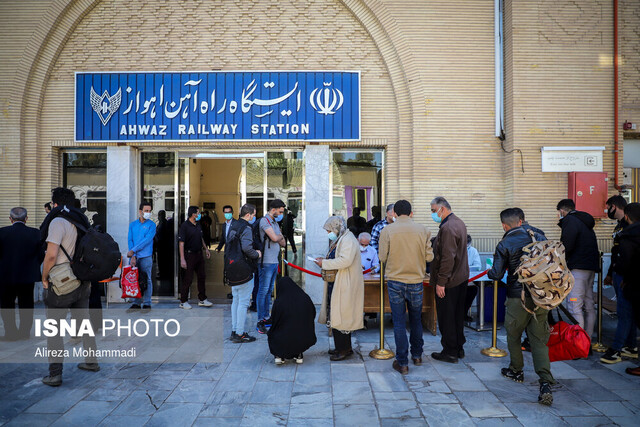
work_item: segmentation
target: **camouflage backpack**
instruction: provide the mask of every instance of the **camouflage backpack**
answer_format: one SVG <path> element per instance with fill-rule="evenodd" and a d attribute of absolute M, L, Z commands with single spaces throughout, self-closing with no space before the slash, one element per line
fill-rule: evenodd
<path fill-rule="evenodd" d="M 548 310 L 555 308 L 560 304 L 573 288 L 574 278 L 567 266 L 565 256 L 565 248 L 561 241 L 553 240 L 536 241 L 532 230 L 528 230 L 533 242 L 523 248 L 524 253 L 521 257 L 520 264 L 515 272 L 518 277 L 518 281 L 523 284 L 522 298 L 522 305 L 529 313 L 534 313 L 525 307 L 525 287 L 527 288 L 536 306 Z"/>

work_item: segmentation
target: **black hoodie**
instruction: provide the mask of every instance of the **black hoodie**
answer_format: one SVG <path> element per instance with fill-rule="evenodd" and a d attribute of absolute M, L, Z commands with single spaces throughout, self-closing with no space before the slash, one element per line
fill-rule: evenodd
<path fill-rule="evenodd" d="M 561 240 L 565 247 L 567 264 L 570 270 L 577 269 L 587 270 L 599 272 L 599 253 L 596 236 L 594 231 L 595 221 L 591 215 L 585 212 L 574 210 L 561 219 L 558 224 L 561 228 Z"/>

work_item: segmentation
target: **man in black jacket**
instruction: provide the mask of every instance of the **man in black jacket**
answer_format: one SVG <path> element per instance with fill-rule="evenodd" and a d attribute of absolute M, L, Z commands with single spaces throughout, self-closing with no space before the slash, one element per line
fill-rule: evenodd
<path fill-rule="evenodd" d="M 226 240 L 227 244 L 231 244 L 235 239 L 239 239 L 240 247 L 242 253 L 247 261 L 246 268 L 253 271 L 255 263 L 261 257 L 261 251 L 254 249 L 253 234 L 251 223 L 255 221 L 256 207 L 251 204 L 246 204 L 241 207 L 239 219 L 233 222 L 226 236 Z M 250 280 L 244 283 L 232 286 L 232 292 L 233 300 L 231 309 L 232 313 L 232 332 L 229 340 L 235 343 L 246 343 L 255 341 L 256 338 L 248 334 L 245 329 L 247 310 L 250 304 L 253 287 L 253 273 Z M 228 246 L 226 250 L 230 250 Z"/>
<path fill-rule="evenodd" d="M 638 358 L 637 343 L 637 329 L 634 322 L 632 306 L 628 300 L 624 297 L 621 286 L 622 282 L 622 272 L 618 265 L 619 235 L 629 225 L 625 219 L 624 209 L 628 203 L 621 195 L 616 195 L 609 198 L 606 202 L 607 215 L 611 219 L 616 219 L 617 223 L 612 235 L 613 239 L 613 245 L 611 251 L 611 263 L 604 281 L 604 285 L 613 285 L 616 296 L 616 308 L 617 322 L 616 331 L 613 342 L 606 352 L 600 359 L 601 362 L 611 364 L 621 362 L 623 357 Z"/>
<path fill-rule="evenodd" d="M 591 338 L 594 330 L 596 315 L 593 296 L 593 286 L 595 274 L 599 269 L 599 254 L 596 236 L 593 229 L 595 224 L 594 218 L 588 213 L 575 210 L 575 203 L 570 199 L 563 199 L 557 205 L 558 214 L 560 219 L 558 224 L 561 228 L 561 240 L 565 247 L 567 265 L 575 279 L 574 287 L 567 297 L 566 304 L 569 311 Z"/>
<path fill-rule="evenodd" d="M 640 265 L 640 203 L 630 203 L 624 208 L 625 218 L 629 225 L 619 234 L 619 246 L 616 252 L 616 264 L 623 277 L 621 286 L 624 296 L 631 304 L 636 326 L 640 328 L 640 277 L 637 273 L 637 266 Z M 640 376 L 640 367 L 634 368 L 627 368 L 625 372 L 631 375 Z"/>
<path fill-rule="evenodd" d="M 507 296 L 505 320 L 504 324 L 507 334 L 507 342 L 511 360 L 509 367 L 501 369 L 502 375 L 517 382 L 524 382 L 523 370 L 524 364 L 521 346 L 521 335 L 526 328 L 530 343 L 534 368 L 539 377 L 540 389 L 538 400 L 540 404 L 551 405 L 553 398 L 550 386 L 556 382 L 551 374 L 547 343 L 549 336 L 549 328 L 547 320 L 548 311 L 538 307 L 534 316 L 522 307 L 521 299 L 523 290 L 522 285 L 517 279 L 515 272 L 520 263 L 520 258 L 523 253 L 522 248 L 532 242 L 532 238 L 526 229 L 522 227 L 522 222 L 516 209 L 512 208 L 501 211 L 500 217 L 505 234 L 497 246 L 495 251 L 492 269 L 488 273 L 488 277 L 493 280 L 500 280 L 507 271 Z M 533 312 L 536 307 L 527 290 L 525 289 L 525 306 Z M 535 240 L 546 240 L 544 235 L 534 232 Z"/>
<path fill-rule="evenodd" d="M 4 340 L 10 341 L 29 338 L 33 321 L 34 295 L 34 282 L 40 281 L 40 265 L 44 257 L 44 251 L 41 243 L 39 230 L 26 226 L 27 216 L 27 210 L 22 207 L 16 207 L 10 210 L 11 226 L 0 228 L 0 301 L 5 332 Z M 20 323 L 18 329 L 15 319 L 15 304 L 16 296 L 18 300 Z"/>

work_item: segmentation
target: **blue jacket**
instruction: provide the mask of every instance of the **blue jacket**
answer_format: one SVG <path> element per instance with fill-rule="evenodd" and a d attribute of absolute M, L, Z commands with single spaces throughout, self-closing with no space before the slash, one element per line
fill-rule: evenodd
<path fill-rule="evenodd" d="M 153 251 L 153 242 L 156 232 L 156 226 L 154 222 L 150 220 L 146 220 L 142 224 L 138 218 L 130 224 L 128 232 L 128 249 L 134 252 L 134 255 L 138 258 L 144 258 L 152 255 Z"/>

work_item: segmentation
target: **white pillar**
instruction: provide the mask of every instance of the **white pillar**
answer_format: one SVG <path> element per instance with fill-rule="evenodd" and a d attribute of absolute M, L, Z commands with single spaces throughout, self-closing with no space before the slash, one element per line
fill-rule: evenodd
<path fill-rule="evenodd" d="M 139 172 L 137 156 L 137 150 L 131 147 L 120 147 L 108 146 L 107 151 L 107 231 L 119 245 L 120 252 L 126 257 L 128 250 L 127 236 L 129 223 L 137 217 L 137 209 Z M 118 292 L 118 282 L 112 282 L 109 293 L 109 300 L 114 301 L 122 301 Z"/>
<path fill-rule="evenodd" d="M 331 214 L 331 208 L 330 199 L 331 195 L 330 180 L 330 151 L 328 145 L 313 145 L 305 148 L 305 222 L 305 254 L 316 256 L 325 256 L 328 249 L 328 243 L 327 232 L 321 228 Z M 323 279 L 308 274 L 305 279 L 305 290 L 315 304 L 320 304 L 323 296 Z M 320 271 L 316 265 L 305 257 L 305 268 L 314 271 Z"/>

